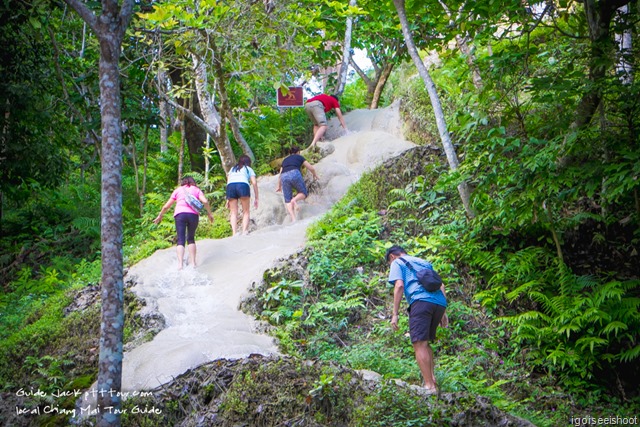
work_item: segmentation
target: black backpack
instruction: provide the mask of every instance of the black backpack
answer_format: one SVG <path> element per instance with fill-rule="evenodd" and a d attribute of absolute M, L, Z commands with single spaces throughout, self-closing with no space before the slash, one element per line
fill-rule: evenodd
<path fill-rule="evenodd" d="M 426 291 L 430 292 L 434 292 L 440 289 L 442 284 L 442 280 L 438 273 L 435 270 L 428 268 L 423 269 L 419 271 L 416 271 L 409 261 L 406 260 L 401 257 L 399 257 L 400 260 L 405 263 L 408 268 L 416 274 L 419 283 L 423 286 Z"/>

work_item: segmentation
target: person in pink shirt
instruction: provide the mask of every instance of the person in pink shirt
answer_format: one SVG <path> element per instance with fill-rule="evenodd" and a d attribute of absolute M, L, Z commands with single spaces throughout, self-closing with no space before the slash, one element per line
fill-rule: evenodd
<path fill-rule="evenodd" d="M 308 99 L 305 105 L 305 111 L 313 123 L 313 130 L 314 136 L 310 148 L 315 147 L 317 143 L 325 134 L 327 127 L 327 119 L 326 114 L 332 110 L 335 110 L 337 116 L 344 130 L 347 131 L 347 127 L 341 111 L 338 96 L 332 95 L 321 94 Z"/>
<path fill-rule="evenodd" d="M 213 223 L 213 217 L 210 206 L 204 194 L 196 185 L 195 180 L 191 177 L 184 177 L 181 182 L 181 186 L 175 189 L 153 222 L 159 224 L 162 220 L 163 216 L 175 202 L 174 216 L 177 238 L 177 250 L 178 264 L 180 271 L 183 267 L 185 248 L 185 242 L 188 245 L 189 261 L 192 266 L 196 268 L 196 253 L 195 234 L 199 220 L 199 213 L 187 203 L 187 192 L 202 202 L 207 212 L 209 220 Z"/>

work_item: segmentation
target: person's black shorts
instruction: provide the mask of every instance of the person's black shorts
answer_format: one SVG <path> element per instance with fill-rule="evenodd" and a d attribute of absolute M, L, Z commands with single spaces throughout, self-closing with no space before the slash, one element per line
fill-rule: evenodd
<path fill-rule="evenodd" d="M 250 186 L 245 183 L 228 183 L 226 189 L 226 199 L 237 199 L 245 197 L 250 197 Z"/>
<path fill-rule="evenodd" d="M 445 307 L 425 301 L 419 300 L 411 304 L 409 312 L 409 323 L 411 342 L 414 343 L 420 341 L 434 341 L 436 337 L 436 331 L 445 312 Z"/>

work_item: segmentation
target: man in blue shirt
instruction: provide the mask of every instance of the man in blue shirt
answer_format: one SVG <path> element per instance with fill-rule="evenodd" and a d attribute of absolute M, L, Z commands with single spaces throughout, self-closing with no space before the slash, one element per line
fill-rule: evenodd
<path fill-rule="evenodd" d="M 392 246 L 386 250 L 386 261 L 391 264 L 388 280 L 394 287 L 394 297 L 393 312 L 391 323 L 394 330 L 398 330 L 398 318 L 400 305 L 403 294 L 408 304 L 410 336 L 413 346 L 416 359 L 424 380 L 424 386 L 429 394 L 437 394 L 437 386 L 434 371 L 434 362 L 433 351 L 429 343 L 436 339 L 436 331 L 439 324 L 444 327 L 448 327 L 448 319 L 445 312 L 447 304 L 444 285 L 434 292 L 428 292 L 418 281 L 416 272 L 428 268 L 432 268 L 431 264 L 419 258 L 407 255 L 405 250 L 399 246 Z"/>

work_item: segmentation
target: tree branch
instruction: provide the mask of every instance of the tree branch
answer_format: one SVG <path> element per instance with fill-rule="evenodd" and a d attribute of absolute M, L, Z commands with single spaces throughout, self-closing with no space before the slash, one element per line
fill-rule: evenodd
<path fill-rule="evenodd" d="M 119 32 L 118 36 L 119 40 L 122 40 L 128 27 L 133 15 L 134 0 L 124 0 L 121 8 L 119 16 L 120 24 Z"/>
<path fill-rule="evenodd" d="M 98 25 L 97 27 L 98 20 L 96 15 L 89 9 L 87 5 L 80 0 L 64 0 L 68 5 L 76 11 L 80 16 L 90 27 L 96 35 L 99 34 Z"/>
<path fill-rule="evenodd" d="M 208 134 L 213 138 L 218 138 L 217 132 L 202 119 L 195 114 L 190 110 L 176 102 L 163 92 L 159 92 L 160 96 L 168 103 L 175 108 L 181 112 L 200 127 Z"/>
<path fill-rule="evenodd" d="M 365 83 L 365 84 L 370 85 L 371 81 L 364 71 L 359 67 L 355 61 L 354 60 L 352 55 L 350 58 L 350 64 L 354 69 L 358 75 L 362 78 Z"/>

